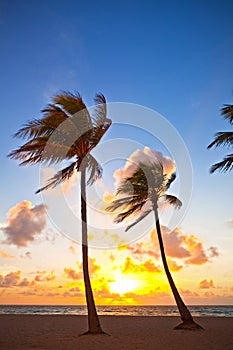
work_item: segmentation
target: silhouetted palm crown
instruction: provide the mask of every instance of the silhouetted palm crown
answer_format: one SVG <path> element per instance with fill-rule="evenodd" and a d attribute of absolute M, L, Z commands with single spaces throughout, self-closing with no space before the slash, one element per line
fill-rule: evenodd
<path fill-rule="evenodd" d="M 9 156 L 20 161 L 20 165 L 27 165 L 41 163 L 45 163 L 49 164 L 61 162 L 67 160 L 72 160 L 71 164 L 65 167 L 51 178 L 46 186 L 37 191 L 38 192 L 49 187 L 54 187 L 58 184 L 70 178 L 75 171 L 79 171 L 83 162 L 84 167 L 89 170 L 89 178 L 88 183 L 93 183 L 101 174 L 102 170 L 100 166 L 90 153 L 91 151 L 98 143 L 111 124 L 111 120 L 107 118 L 106 105 L 105 97 L 101 94 L 96 94 L 95 101 L 95 108 L 92 117 L 87 109 L 79 93 L 74 94 L 67 92 L 63 92 L 53 98 L 53 103 L 48 105 L 45 109 L 42 110 L 43 116 L 41 119 L 35 119 L 29 122 L 14 135 L 17 137 L 28 140 L 26 143 L 17 149 L 12 151 Z"/>
<path fill-rule="evenodd" d="M 213 142 L 208 145 L 208 149 L 213 147 L 213 146 L 217 147 L 222 146 L 228 146 L 232 147 L 233 145 L 233 132 L 229 132 L 225 131 L 226 132 L 219 132 L 215 134 L 215 137 Z M 224 172 L 229 171 L 233 169 L 233 154 L 229 154 L 220 162 L 215 164 L 210 168 L 210 172 L 212 173 L 216 171 L 217 170 Z M 221 110 L 221 114 L 223 115 L 224 119 L 228 120 L 231 125 L 233 124 L 233 105 L 224 105 L 224 106 Z"/>
<path fill-rule="evenodd" d="M 117 189 L 116 194 L 118 198 L 113 201 L 108 207 L 107 210 L 113 212 L 121 208 L 121 212 L 115 217 L 114 221 L 118 223 L 130 216 L 140 214 L 133 224 L 129 225 L 126 229 L 126 231 L 147 216 L 157 205 L 159 200 L 162 199 L 178 208 L 182 205 L 180 200 L 174 196 L 166 194 L 166 192 L 176 177 L 175 172 L 169 176 L 163 174 L 163 166 L 157 162 L 150 162 L 146 163 L 139 163 L 132 175 L 122 180 Z M 146 204 L 146 210 L 144 208 Z"/>

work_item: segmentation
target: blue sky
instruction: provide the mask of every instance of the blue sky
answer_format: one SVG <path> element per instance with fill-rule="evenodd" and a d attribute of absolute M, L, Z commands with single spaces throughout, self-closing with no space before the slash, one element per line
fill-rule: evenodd
<path fill-rule="evenodd" d="M 199 1 L 191 2 L 169 1 L 164 4 L 157 2 L 151 2 L 146 5 L 141 1 L 129 1 L 112 4 L 106 1 L 82 3 L 74 1 L 42 1 L 38 2 L 22 1 L 2 1 L 0 7 L 1 65 L 0 69 L 1 81 L 0 87 L 3 123 L 1 143 L 4 182 L 10 182 L 12 192 L 20 187 L 20 176 L 26 176 L 32 184 L 36 172 L 32 169 L 17 170 L 16 164 L 4 158 L 10 149 L 19 143 L 10 136 L 26 121 L 34 117 L 38 117 L 40 109 L 49 101 L 49 97 L 63 89 L 80 91 L 88 105 L 92 103 L 95 92 L 102 91 L 110 102 L 120 101 L 140 104 L 156 110 L 163 115 L 174 125 L 185 141 L 191 154 L 195 174 L 200 187 L 202 176 L 209 181 L 215 181 L 208 176 L 208 166 L 215 160 L 221 158 L 221 152 L 206 151 L 206 146 L 216 130 L 227 129 L 228 125 L 219 117 L 219 110 L 223 103 L 228 103 L 232 101 L 233 46 L 232 5 L 229 1 L 215 2 Z M 225 181 L 229 175 L 222 175 L 220 179 Z M 7 192 L 5 184 L 2 191 Z M 15 180 L 15 170 L 18 175 Z M 17 186 L 13 190 L 14 182 Z"/>
<path fill-rule="evenodd" d="M 94 94 L 100 91 L 104 94 L 109 102 L 126 102 L 139 104 L 158 111 L 173 124 L 183 139 L 190 153 L 194 176 L 193 196 L 189 211 L 181 226 L 186 230 L 197 232 L 210 244 L 217 245 L 230 252 L 229 244 L 232 228 L 226 221 L 233 219 L 232 206 L 232 174 L 219 174 L 209 175 L 209 166 L 220 159 L 228 150 L 205 150 L 216 131 L 226 130 L 231 127 L 221 118 L 219 110 L 224 103 L 232 103 L 233 75 L 233 25 L 232 21 L 233 5 L 230 1 L 146 1 L 118 1 L 114 3 L 107 1 L 41 1 L 4 1 L 0 2 L 0 31 L 1 53 L 0 59 L 1 133 L 1 188 L 0 221 L 4 222 L 8 209 L 25 199 L 31 200 L 34 205 L 41 202 L 40 196 L 33 195 L 39 184 L 39 172 L 37 167 L 19 168 L 15 161 L 5 158 L 9 151 L 18 146 L 19 142 L 11 137 L 24 122 L 40 115 L 40 110 L 49 102 L 49 98 L 61 90 L 78 90 L 88 105 L 92 105 Z M 120 130 L 115 125 L 106 138 L 115 137 L 120 134 L 127 136 L 127 130 Z"/>

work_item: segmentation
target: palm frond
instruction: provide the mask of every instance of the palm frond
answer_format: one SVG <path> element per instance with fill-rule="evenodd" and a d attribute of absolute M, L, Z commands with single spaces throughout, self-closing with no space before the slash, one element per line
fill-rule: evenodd
<path fill-rule="evenodd" d="M 176 196 L 170 195 L 163 195 L 162 197 L 170 204 L 174 206 L 174 207 L 178 209 L 181 208 L 182 204 L 182 203 Z"/>
<path fill-rule="evenodd" d="M 134 205 L 133 205 L 126 211 L 119 214 L 114 218 L 114 222 L 116 223 L 120 223 L 121 222 L 132 215 L 137 214 L 142 208 L 145 205 L 146 201 L 144 201 L 138 204 Z"/>
<path fill-rule="evenodd" d="M 88 110 L 87 109 L 85 104 L 82 99 L 81 95 L 77 92 L 76 94 L 64 91 L 64 92 L 59 95 L 55 96 L 53 99 L 54 103 L 62 107 L 63 110 L 69 114 L 72 119 L 73 123 L 77 126 L 76 127 L 80 132 L 80 134 L 82 134 L 89 130 L 93 128 L 93 124 Z"/>
<path fill-rule="evenodd" d="M 126 227 L 128 228 L 125 229 L 126 232 L 135 225 L 141 221 L 147 216 L 151 213 L 152 209 L 151 207 L 151 209 L 146 211 L 140 215 L 141 216 L 130 225 Z"/>
<path fill-rule="evenodd" d="M 56 173 L 52 178 L 48 180 L 48 184 L 45 186 L 41 188 L 36 191 L 36 194 L 45 190 L 49 188 L 53 188 L 57 186 L 59 184 L 67 180 L 73 175 L 75 170 L 77 170 L 77 162 L 74 162 L 70 164 L 70 165 Z"/>
<path fill-rule="evenodd" d="M 139 204 L 143 201 L 142 200 L 141 196 L 135 195 L 130 195 L 132 196 L 128 196 L 116 199 L 112 201 L 110 205 L 105 209 L 108 211 L 113 212 L 118 209 L 123 208 L 123 209 L 133 205 Z"/>
<path fill-rule="evenodd" d="M 171 174 L 170 177 L 167 178 L 166 184 L 165 188 L 166 186 L 166 190 L 170 188 L 171 184 L 173 183 L 176 178 L 176 173 L 175 172 Z"/>
<path fill-rule="evenodd" d="M 224 119 L 228 120 L 231 123 L 229 124 L 233 124 L 233 105 L 226 104 L 225 103 L 223 108 L 222 106 L 221 113 L 223 115 Z"/>
<path fill-rule="evenodd" d="M 107 111 L 106 100 L 103 94 L 99 93 L 100 94 L 96 94 L 94 100 L 96 106 L 95 109 L 95 115 L 94 120 L 96 127 L 101 126 L 101 127 L 105 124 L 107 115 Z"/>
<path fill-rule="evenodd" d="M 215 137 L 213 142 L 209 144 L 207 148 L 209 149 L 213 147 L 213 146 L 217 147 L 222 146 L 229 145 L 233 146 L 233 132 L 219 132 L 215 134 Z"/>
<path fill-rule="evenodd" d="M 224 157 L 223 161 L 222 161 L 211 166 L 210 171 L 210 173 L 213 173 L 218 170 L 218 171 L 222 172 L 231 171 L 233 168 L 233 154 L 230 154 L 225 157 Z"/>
<path fill-rule="evenodd" d="M 88 155 L 85 160 L 86 162 L 87 160 L 87 168 L 89 172 L 89 179 L 88 177 L 87 185 L 92 185 L 97 179 L 101 178 L 102 174 L 102 168 L 100 164 L 97 161 L 92 155 L 88 154 Z"/>

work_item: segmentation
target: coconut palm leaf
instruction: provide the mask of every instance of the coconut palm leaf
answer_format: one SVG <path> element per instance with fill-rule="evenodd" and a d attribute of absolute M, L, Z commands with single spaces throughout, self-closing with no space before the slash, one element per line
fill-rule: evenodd
<path fill-rule="evenodd" d="M 219 132 L 215 134 L 215 138 L 213 142 L 209 144 L 207 148 L 209 149 L 214 146 L 216 147 L 229 145 L 232 146 L 233 146 L 233 132 Z"/>
<path fill-rule="evenodd" d="M 181 208 L 182 204 L 182 203 L 177 197 L 172 195 L 166 195 L 168 194 L 164 195 L 163 196 L 163 197 L 169 204 L 174 206 L 174 207 L 178 209 Z"/>
<path fill-rule="evenodd" d="M 175 172 L 173 173 L 168 177 L 167 176 L 166 186 L 166 190 L 170 188 L 171 184 L 173 183 L 176 178 L 176 173 Z"/>
<path fill-rule="evenodd" d="M 230 172 L 233 168 L 233 154 L 231 154 L 224 157 L 223 161 L 217 163 L 211 166 L 210 171 L 210 173 L 213 173 L 218 170 L 221 172 L 225 172 L 229 170 Z"/>
<path fill-rule="evenodd" d="M 36 191 L 36 194 L 41 192 L 50 188 L 54 188 L 55 187 L 59 184 L 67 180 L 74 175 L 74 172 L 77 166 L 77 162 L 74 162 L 70 164 L 70 165 L 63 169 L 59 171 L 50 179 L 48 181 L 47 185 L 41 188 Z"/>
<path fill-rule="evenodd" d="M 207 148 L 209 149 L 213 147 L 226 146 L 232 147 L 233 145 L 233 132 L 227 131 L 223 131 L 225 132 L 220 132 L 216 133 L 213 142 L 210 143 Z M 210 173 L 213 173 L 218 170 L 221 172 L 231 171 L 233 168 L 233 155 L 231 154 L 225 157 L 222 161 L 215 164 L 211 166 L 210 171 Z M 232 125 L 233 123 L 233 105 L 226 104 L 222 106 L 221 113 L 223 115 L 224 119 L 228 120 Z"/>
<path fill-rule="evenodd" d="M 100 94 L 96 94 L 94 101 L 96 105 L 95 110 L 94 122 L 96 127 L 102 126 L 105 124 L 107 116 L 106 100 L 103 94 L 99 93 Z"/>
<path fill-rule="evenodd" d="M 128 230 L 141 221 L 147 216 L 151 213 L 153 208 L 151 208 L 151 209 L 144 212 L 142 212 L 144 213 L 140 215 L 138 219 L 136 219 L 133 223 L 126 227 L 125 231 L 127 232 Z"/>
<path fill-rule="evenodd" d="M 102 168 L 95 158 L 90 154 L 88 154 L 87 159 L 87 168 L 89 172 L 89 177 L 87 183 L 87 185 L 91 185 L 98 179 L 102 177 L 102 173 L 103 169 Z"/>
<path fill-rule="evenodd" d="M 224 107 L 221 110 L 221 114 L 223 115 L 224 119 L 228 120 L 231 123 L 229 124 L 233 124 L 233 105 L 225 104 L 224 103 Z"/>

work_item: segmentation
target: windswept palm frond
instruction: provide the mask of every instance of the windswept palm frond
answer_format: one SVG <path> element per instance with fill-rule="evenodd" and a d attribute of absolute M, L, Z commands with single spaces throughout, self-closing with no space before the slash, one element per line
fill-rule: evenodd
<path fill-rule="evenodd" d="M 153 208 L 150 208 L 152 209 L 146 211 L 141 214 L 143 215 L 140 215 L 138 219 L 136 219 L 133 223 L 126 227 L 128 228 L 125 229 L 125 233 L 126 232 L 135 225 L 141 221 L 147 216 L 151 213 Z"/>
<path fill-rule="evenodd" d="M 87 168 L 89 172 L 89 177 L 87 183 L 87 185 L 91 185 L 98 179 L 102 177 L 102 173 L 103 169 L 102 168 L 95 158 L 92 155 L 88 154 L 87 159 Z"/>
<path fill-rule="evenodd" d="M 229 124 L 233 124 L 233 105 L 228 104 L 224 104 L 224 106 L 221 110 L 221 114 L 223 115 L 224 119 L 228 120 L 231 123 Z"/>
<path fill-rule="evenodd" d="M 135 204 L 133 203 L 128 210 L 125 211 L 117 215 L 114 220 L 115 223 L 119 223 L 121 222 L 132 215 L 132 214 L 136 214 L 139 213 L 143 206 L 145 205 L 146 201 L 142 201 L 141 203 Z"/>
<path fill-rule="evenodd" d="M 110 205 L 106 208 L 107 211 L 114 212 L 114 211 L 119 209 L 122 208 L 122 210 L 123 210 L 132 205 L 139 204 L 142 202 L 142 197 L 138 195 L 131 195 L 133 196 L 128 196 L 113 200 Z"/>
<path fill-rule="evenodd" d="M 75 170 L 77 166 L 77 164 L 78 163 L 74 162 L 70 164 L 70 165 L 63 169 L 57 172 L 52 178 L 48 180 L 48 184 L 45 186 L 41 188 L 36 191 L 36 194 L 50 188 L 54 188 L 55 187 L 59 184 L 67 180 L 73 175 Z"/>
<path fill-rule="evenodd" d="M 229 132 L 225 131 L 224 132 L 220 132 L 216 133 L 213 142 L 210 143 L 207 148 L 209 149 L 213 147 L 226 146 L 233 147 L 233 132 Z M 225 157 L 222 161 L 215 164 L 211 166 L 210 171 L 210 173 L 213 173 L 218 170 L 221 172 L 225 172 L 230 171 L 233 169 L 233 155 L 231 154 Z M 223 105 L 223 106 L 221 110 L 221 114 L 223 115 L 224 119 L 228 120 L 232 125 L 233 123 L 233 105 L 227 104 Z"/>
<path fill-rule="evenodd" d="M 177 197 L 172 195 L 166 195 L 168 194 L 164 195 L 163 194 L 164 199 L 171 205 L 172 205 L 176 208 L 178 209 L 181 208 L 182 204 L 182 203 Z"/>
<path fill-rule="evenodd" d="M 210 173 L 213 173 L 218 170 L 218 171 L 222 172 L 231 171 L 233 168 L 233 154 L 231 154 L 224 157 L 223 161 L 217 163 L 211 166 L 210 171 Z"/>
<path fill-rule="evenodd" d="M 16 137 L 24 139 L 25 138 L 34 138 L 40 136 L 50 136 L 59 125 L 65 121 L 67 121 L 68 117 L 66 113 L 59 107 L 52 104 L 49 104 L 46 108 L 41 111 L 44 115 L 41 119 L 34 119 L 28 122 L 17 132 L 13 135 Z"/>
<path fill-rule="evenodd" d="M 95 111 L 94 122 L 96 127 L 102 126 L 105 124 L 107 116 L 107 113 L 106 100 L 103 94 L 99 93 L 98 95 L 97 93 L 94 99 L 96 105 L 95 107 Z"/>
<path fill-rule="evenodd" d="M 53 98 L 53 103 L 48 105 L 41 111 L 43 114 L 41 119 L 34 119 L 22 127 L 14 136 L 23 139 L 29 140 L 17 149 L 10 152 L 9 157 L 20 161 L 20 165 L 29 165 L 41 163 L 54 164 L 75 158 L 76 166 L 72 168 L 78 172 L 80 166 L 79 162 L 85 158 L 88 160 L 86 165 L 89 170 L 89 175 L 88 184 L 92 184 L 95 180 L 101 176 L 102 170 L 99 164 L 90 154 L 92 150 L 98 143 L 111 124 L 111 120 L 107 118 L 107 110 L 105 97 L 101 94 L 96 95 L 95 100 L 98 116 L 96 116 L 104 122 L 95 125 L 95 121 L 91 119 L 89 112 L 79 93 L 63 92 Z M 61 171 L 51 180 L 51 185 L 58 183 L 60 178 L 66 178 L 66 171 Z"/>
<path fill-rule="evenodd" d="M 77 130 L 79 130 L 81 135 L 90 130 L 93 128 L 93 124 L 88 110 L 85 104 L 82 99 L 81 95 L 77 92 L 76 94 L 64 91 L 64 92 L 59 95 L 55 96 L 53 99 L 54 103 L 62 107 L 63 110 L 71 117 L 73 122 L 76 126 Z"/>
<path fill-rule="evenodd" d="M 215 137 L 213 142 L 209 144 L 207 148 L 209 149 L 213 147 L 214 146 L 216 147 L 229 145 L 232 146 L 233 146 L 233 132 L 219 132 L 215 134 Z"/>
<path fill-rule="evenodd" d="M 169 189 L 171 185 L 174 181 L 176 178 L 176 173 L 175 172 L 173 173 L 167 178 L 166 185 L 165 186 L 167 191 Z"/>

